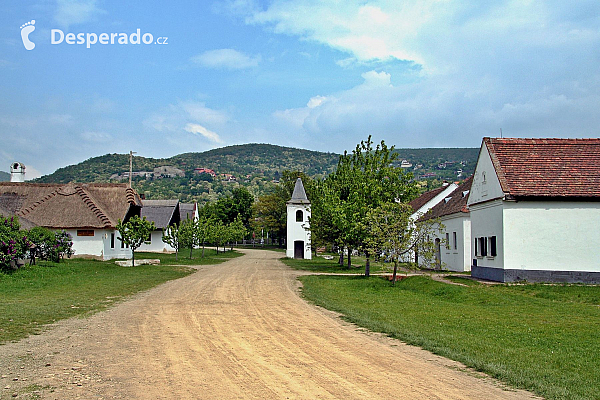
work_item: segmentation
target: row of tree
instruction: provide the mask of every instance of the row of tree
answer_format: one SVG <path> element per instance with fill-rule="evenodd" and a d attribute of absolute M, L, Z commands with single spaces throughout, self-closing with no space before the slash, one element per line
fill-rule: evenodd
<path fill-rule="evenodd" d="M 384 258 L 397 264 L 408 253 L 418 253 L 421 263 L 432 263 L 434 253 L 434 244 L 429 238 L 434 234 L 434 227 L 441 228 L 438 220 L 430 220 L 416 223 L 411 219 L 412 209 L 407 203 L 417 196 L 419 191 L 411 173 L 405 173 L 397 164 L 398 154 L 383 142 L 375 146 L 370 136 L 366 141 L 361 141 L 351 153 L 346 152 L 340 156 L 335 171 L 322 180 L 313 180 L 301 173 L 284 172 L 279 185 L 273 193 L 262 197 L 254 204 L 254 226 L 266 229 L 283 237 L 286 227 L 286 202 L 290 199 L 296 178 L 301 177 L 311 204 L 312 215 L 310 221 L 312 247 L 328 246 L 338 249 L 340 253 L 340 263 L 344 262 L 344 252 L 348 255 L 348 266 L 351 266 L 351 255 L 354 249 L 366 255 L 365 275 L 370 276 L 370 258 Z"/>

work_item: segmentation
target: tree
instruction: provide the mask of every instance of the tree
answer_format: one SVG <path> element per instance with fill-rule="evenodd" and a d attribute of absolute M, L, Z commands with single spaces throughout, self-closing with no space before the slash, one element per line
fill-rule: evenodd
<path fill-rule="evenodd" d="M 175 249 L 176 261 L 178 258 L 178 253 L 181 246 L 180 239 L 180 227 L 176 224 L 167 227 L 163 230 L 162 241 L 170 246 Z"/>
<path fill-rule="evenodd" d="M 231 245 L 231 249 L 233 250 L 233 242 L 243 239 L 247 231 L 242 221 L 242 217 L 238 215 L 238 217 L 231 223 L 227 227 L 228 239 Z"/>
<path fill-rule="evenodd" d="M 190 219 L 186 219 L 180 223 L 179 228 L 179 241 L 182 248 L 190 248 L 189 258 L 192 259 L 193 252 L 193 248 L 198 244 L 197 239 L 197 230 L 196 221 Z"/>
<path fill-rule="evenodd" d="M 401 168 L 393 165 L 398 153 L 393 153 L 394 147 L 389 148 L 383 141 L 374 148 L 370 135 L 367 140 L 358 144 L 352 154 L 345 153 L 340 156 L 336 170 L 320 183 L 319 194 L 314 200 L 312 205 L 311 232 L 316 241 L 328 241 L 348 249 L 348 265 L 350 266 L 352 248 L 364 251 L 367 258 L 365 269 L 365 276 L 370 276 L 370 260 L 371 254 L 367 241 L 366 219 L 368 212 L 386 203 L 407 202 L 417 195 L 418 191 L 410 173 L 405 174 Z"/>
<path fill-rule="evenodd" d="M 214 224 L 211 226 L 209 236 L 209 242 L 213 243 L 216 247 L 217 255 L 219 247 L 227 241 L 228 237 L 227 227 L 223 223 L 223 222 L 219 220 L 215 220 Z"/>
<path fill-rule="evenodd" d="M 432 241 L 427 239 L 435 232 L 434 225 L 441 231 L 445 227 L 436 219 L 427 219 L 416 224 L 411 220 L 412 208 L 407 204 L 393 202 L 384 204 L 368 212 L 364 222 L 364 229 L 367 233 L 365 244 L 365 249 L 377 257 L 392 261 L 394 265 L 392 281 L 395 285 L 398 264 L 403 255 L 411 251 L 417 250 L 423 262 L 427 263 L 434 258 L 434 246 Z"/>
<path fill-rule="evenodd" d="M 131 218 L 126 222 L 118 221 L 116 228 L 119 232 L 121 236 L 120 240 L 126 245 L 130 247 L 132 251 L 132 266 L 135 266 L 135 250 L 143 244 L 148 244 L 150 243 L 149 239 L 152 231 L 156 229 L 154 222 L 148 221 L 145 217 L 141 218 L 136 215 Z"/>

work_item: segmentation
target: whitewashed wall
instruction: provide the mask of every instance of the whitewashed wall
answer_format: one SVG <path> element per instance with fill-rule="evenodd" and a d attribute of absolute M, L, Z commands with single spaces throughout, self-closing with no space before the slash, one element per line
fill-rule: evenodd
<path fill-rule="evenodd" d="M 503 229 L 503 201 L 499 199 L 492 201 L 478 204 L 470 206 L 471 228 L 471 259 L 477 259 L 477 265 L 487 267 L 500 268 L 504 268 L 504 258 L 503 254 L 506 250 L 504 244 L 504 239 L 506 235 Z M 475 251 L 474 240 L 479 237 L 489 237 L 496 236 L 496 242 L 497 254 L 495 257 L 487 256 L 476 256 Z"/>
<path fill-rule="evenodd" d="M 504 269 L 574 271 L 593 271 L 600 272 L 600 202 L 584 202 L 550 201 L 538 202 L 523 201 L 519 202 L 504 202 Z"/>
<path fill-rule="evenodd" d="M 469 207 L 470 205 L 495 199 L 504 197 L 504 194 L 501 188 L 500 183 L 496 174 L 487 148 L 483 145 L 480 152 L 469 195 L 468 203 Z"/>
<path fill-rule="evenodd" d="M 287 205 L 287 237 L 286 256 L 290 258 L 294 258 L 294 241 L 301 240 L 305 242 L 304 251 L 304 259 L 311 259 L 311 251 L 310 230 L 304 228 L 309 228 L 309 218 L 311 214 L 309 208 L 301 205 Z M 296 222 L 296 210 L 303 210 L 303 222 Z"/>
<path fill-rule="evenodd" d="M 162 241 L 163 234 L 162 231 L 157 230 L 152 232 L 151 237 L 151 244 L 143 244 L 137 251 L 152 252 L 175 251 L 171 246 L 167 244 Z"/>
<path fill-rule="evenodd" d="M 121 248 L 121 243 L 118 239 L 119 235 L 117 231 L 110 229 L 94 229 L 94 236 L 77 236 L 77 229 L 72 229 L 70 230 L 66 230 L 72 237 L 73 243 L 74 257 L 83 256 L 90 256 L 107 260 L 117 258 L 131 259 L 132 255 L 131 250 L 127 248 Z M 111 248 L 111 234 L 115 233 L 115 248 Z"/>
<path fill-rule="evenodd" d="M 464 271 L 470 271 L 471 261 L 471 224 L 469 214 L 463 213 L 459 213 L 446 216 L 441 218 L 441 222 L 444 228 L 440 233 L 438 224 L 434 225 L 435 234 L 432 239 L 438 238 L 442 241 L 445 241 L 447 232 L 449 235 L 449 239 L 448 247 L 442 243 L 440 254 L 443 268 L 453 271 L 463 272 Z M 457 245 L 455 250 L 454 247 L 453 232 L 456 232 Z"/>

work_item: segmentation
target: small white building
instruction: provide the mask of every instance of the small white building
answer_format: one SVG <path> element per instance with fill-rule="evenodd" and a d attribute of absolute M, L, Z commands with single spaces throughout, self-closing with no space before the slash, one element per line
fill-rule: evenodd
<path fill-rule="evenodd" d="M 438 224 L 434 224 L 435 261 L 438 267 L 448 270 L 462 272 L 471 270 L 471 225 L 470 214 L 467 204 L 468 197 L 472 181 L 472 176 L 464 181 L 422 217 L 416 222 L 434 219 L 438 219 L 443 226 L 441 231 Z"/>
<path fill-rule="evenodd" d="M 600 163 L 600 139 L 540 139 L 484 138 L 480 151 L 468 202 L 471 215 L 472 237 L 472 276 L 496 281 L 509 282 L 522 280 L 556 282 L 600 282 Z"/>
<path fill-rule="evenodd" d="M 10 169 L 10 182 L 14 182 L 19 183 L 25 182 L 25 176 L 26 168 L 24 164 L 17 162 L 15 162 L 11 164 Z"/>
<path fill-rule="evenodd" d="M 311 259 L 311 240 L 309 226 L 309 218 L 311 214 L 310 209 L 310 202 L 307 197 L 301 178 L 298 178 L 296 182 L 292 197 L 287 203 L 287 241 L 286 256 L 290 258 L 305 259 Z"/>

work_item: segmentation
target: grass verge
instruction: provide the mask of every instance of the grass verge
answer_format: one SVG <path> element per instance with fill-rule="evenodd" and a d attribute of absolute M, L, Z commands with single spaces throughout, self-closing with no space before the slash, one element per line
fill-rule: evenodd
<path fill-rule="evenodd" d="M 301 276 L 304 296 L 318 305 L 342 313 L 347 320 L 374 331 L 382 332 L 406 342 L 458 361 L 501 380 L 514 387 L 530 390 L 549 399 L 598 399 L 600 383 L 600 287 L 571 285 L 520 285 L 516 286 L 476 284 L 464 287 L 437 282 L 425 277 L 411 277 L 400 282 L 394 287 L 382 279 L 372 278 L 324 276 Z"/>
<path fill-rule="evenodd" d="M 161 264 L 154 266 L 147 265 L 130 268 L 117 266 L 114 262 L 77 259 L 72 259 L 59 263 L 43 263 L 33 266 L 26 266 L 10 274 L 0 273 L 0 344 L 19 339 L 42 332 L 45 326 L 59 320 L 81 315 L 86 315 L 106 308 L 123 298 L 158 285 L 169 280 L 176 279 L 192 273 L 193 269 L 175 264 L 174 255 L 162 254 L 140 253 L 137 258 L 161 258 Z M 213 264 L 225 261 L 241 254 L 236 252 L 220 253 L 217 257 L 212 249 L 203 260 L 195 259 L 186 264 Z M 183 264 L 180 259 L 176 264 Z"/>
<path fill-rule="evenodd" d="M 352 257 L 352 265 L 349 269 L 346 264 L 344 266 L 340 266 L 338 262 L 338 257 L 334 255 L 334 259 L 330 260 L 318 256 L 310 260 L 304 259 L 294 259 L 285 257 L 281 259 L 283 263 L 295 269 L 323 273 L 350 274 L 364 274 L 365 268 L 365 261 L 364 257 Z M 371 260 L 370 271 L 372 274 L 377 273 L 391 273 L 394 265 L 377 262 Z"/>

